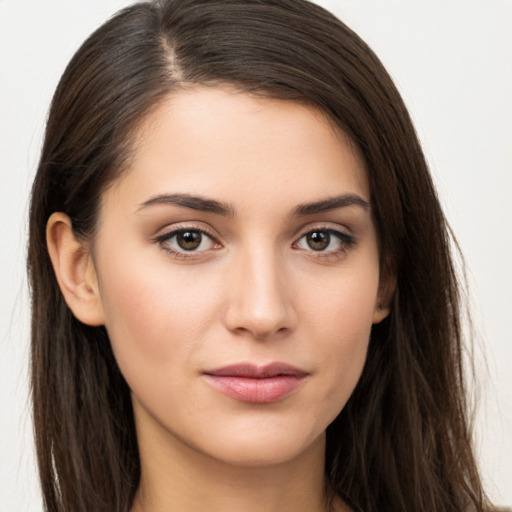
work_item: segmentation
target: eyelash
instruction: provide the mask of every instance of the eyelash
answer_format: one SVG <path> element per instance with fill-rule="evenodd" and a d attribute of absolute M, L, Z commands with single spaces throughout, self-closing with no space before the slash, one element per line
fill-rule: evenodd
<path fill-rule="evenodd" d="M 291 245 L 299 250 L 314 254 L 313 258 L 322 259 L 338 259 L 343 257 L 351 247 L 357 243 L 355 237 L 340 230 L 325 226 L 317 226 L 301 234 L 299 238 Z M 191 225 L 172 229 L 156 236 L 153 241 L 161 246 L 162 250 L 172 255 L 177 259 L 196 259 L 209 250 L 198 251 L 192 250 L 190 251 L 173 249 L 168 245 L 170 240 L 181 234 L 188 233 L 199 233 L 206 236 L 218 248 L 222 247 L 213 234 L 203 228 Z M 328 251 L 303 248 L 298 247 L 298 244 L 309 235 L 314 233 L 321 233 L 328 234 L 330 238 L 333 236 L 339 240 L 339 247 Z M 333 241 L 329 238 L 329 245 Z M 201 240 L 200 245 L 204 242 Z"/>
<path fill-rule="evenodd" d="M 197 259 L 199 254 L 201 254 L 208 251 L 195 251 L 177 250 L 173 249 L 168 245 L 171 240 L 180 234 L 183 234 L 188 232 L 195 233 L 199 233 L 205 236 L 212 241 L 212 244 L 220 246 L 214 235 L 205 229 L 197 226 L 190 225 L 188 226 L 178 227 L 165 232 L 155 237 L 154 242 L 159 244 L 164 251 L 172 255 L 177 259 Z"/>
<path fill-rule="evenodd" d="M 356 238 L 353 236 L 343 231 L 325 226 L 316 226 L 301 234 L 301 235 L 296 242 L 292 245 L 296 247 L 300 250 L 303 250 L 314 254 L 314 257 L 318 259 L 326 259 L 333 260 L 343 258 L 346 254 L 356 243 Z M 332 249 L 328 251 L 321 250 L 316 252 L 313 248 L 306 249 L 302 249 L 298 247 L 299 242 L 309 235 L 314 233 L 323 233 L 338 239 L 339 245 L 336 249 Z M 333 241 L 329 240 L 329 244 Z"/>

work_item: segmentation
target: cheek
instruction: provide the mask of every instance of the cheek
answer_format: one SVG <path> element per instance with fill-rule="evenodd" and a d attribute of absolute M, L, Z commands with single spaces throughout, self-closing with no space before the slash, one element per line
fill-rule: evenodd
<path fill-rule="evenodd" d="M 161 260 L 148 265 L 134 258 L 119 259 L 113 256 L 110 261 L 102 267 L 102 301 L 107 321 L 106 326 L 114 353 L 122 372 L 129 383 L 135 385 L 140 380 L 148 379 L 149 375 L 157 375 L 160 368 L 163 373 L 168 375 L 170 370 L 179 372 L 186 362 L 198 351 L 216 309 L 215 294 L 209 290 L 213 287 L 203 279 L 190 279 L 190 273 L 175 271 L 169 276 L 169 264 L 164 255 Z"/>
<path fill-rule="evenodd" d="M 303 317 L 310 320 L 309 330 L 316 341 L 311 356 L 318 368 L 322 368 L 321 376 L 324 393 L 322 398 L 327 405 L 328 423 L 336 417 L 351 395 L 359 379 L 365 364 L 378 288 L 378 273 L 373 265 L 363 272 L 355 272 L 327 285 L 323 294 L 310 294 L 305 310 L 309 310 L 308 314 L 304 313 Z"/>
<path fill-rule="evenodd" d="M 336 340 L 345 340 L 359 346 L 358 340 L 366 340 L 370 332 L 376 305 L 379 282 L 379 274 L 378 263 L 373 258 L 369 258 L 352 267 L 339 269 L 339 273 L 319 280 L 318 276 L 311 276 L 303 292 L 297 291 L 304 298 L 301 307 L 301 316 L 311 322 L 311 328 L 316 327 L 325 331 L 325 339 L 330 340 L 336 345 Z"/>

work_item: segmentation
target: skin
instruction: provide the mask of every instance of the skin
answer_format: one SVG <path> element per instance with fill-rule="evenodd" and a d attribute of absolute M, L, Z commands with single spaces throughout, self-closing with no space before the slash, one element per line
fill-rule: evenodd
<path fill-rule="evenodd" d="M 388 313 L 388 285 L 380 280 L 377 237 L 369 206 L 370 194 L 365 167 L 350 141 L 319 112 L 307 106 L 270 99 L 255 98 L 227 88 L 196 88 L 173 94 L 151 114 L 140 129 L 130 167 L 103 195 L 94 252 L 87 244 L 74 238 L 69 219 L 62 213 L 54 214 L 48 224 L 48 245 L 62 292 L 77 318 L 91 325 L 106 325 L 119 366 L 132 391 L 142 470 L 141 483 L 132 512 L 161 511 L 307 512 L 328 510 L 323 473 L 326 427 L 343 408 L 355 387 L 364 366 L 372 323 L 380 322 Z M 210 384 L 205 371 L 240 362 L 259 366 L 278 361 L 293 365 L 306 374 L 294 391 L 273 403 L 248 403 L 226 395 Z M 226 213 L 204 211 L 171 203 L 161 195 L 189 194 L 223 203 Z M 360 202 L 313 213 L 296 213 L 299 206 L 347 195 Z M 181 248 L 175 230 L 183 229 L 203 238 L 199 247 L 188 251 Z M 331 238 L 327 246 L 310 244 L 319 239 Z M 333 501 L 335 510 L 347 510 L 340 500 Z"/>

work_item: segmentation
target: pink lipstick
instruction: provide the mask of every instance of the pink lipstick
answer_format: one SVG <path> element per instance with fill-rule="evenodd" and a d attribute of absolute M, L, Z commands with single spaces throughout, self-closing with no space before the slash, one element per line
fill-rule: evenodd
<path fill-rule="evenodd" d="M 265 404 L 280 401 L 292 393 L 302 382 L 308 373 L 285 363 L 276 362 L 263 366 L 258 366 L 246 363 L 230 365 L 224 367 L 206 371 L 203 374 L 208 382 L 221 393 L 240 401 L 258 404 Z"/>

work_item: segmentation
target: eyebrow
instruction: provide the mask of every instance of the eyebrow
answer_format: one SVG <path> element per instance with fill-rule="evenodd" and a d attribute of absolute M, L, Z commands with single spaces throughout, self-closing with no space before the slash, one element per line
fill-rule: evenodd
<path fill-rule="evenodd" d="M 235 209 L 229 204 L 200 196 L 175 193 L 177 194 L 162 194 L 154 196 L 139 205 L 138 211 L 154 205 L 169 205 L 183 207 L 195 210 L 212 213 L 223 216 L 230 217 L 235 217 Z M 348 193 L 342 195 L 333 197 L 318 201 L 306 203 L 297 206 L 291 213 L 291 217 L 306 216 L 352 206 L 356 206 L 366 210 L 370 208 L 370 204 L 360 196 L 352 193 Z"/>
<path fill-rule="evenodd" d="M 366 210 L 370 209 L 370 203 L 358 195 L 351 193 L 341 195 L 318 201 L 298 205 L 292 212 L 292 217 L 301 216 L 306 216 L 352 206 L 360 207 Z"/>
<path fill-rule="evenodd" d="M 138 211 L 145 208 L 155 205 L 170 205 L 183 207 L 195 210 L 217 214 L 219 215 L 233 217 L 234 215 L 234 208 L 228 204 L 215 200 L 188 194 L 161 194 L 151 198 L 139 205 Z"/>

